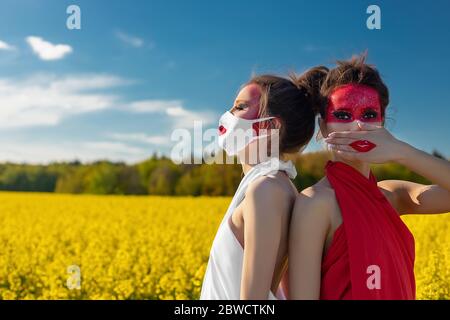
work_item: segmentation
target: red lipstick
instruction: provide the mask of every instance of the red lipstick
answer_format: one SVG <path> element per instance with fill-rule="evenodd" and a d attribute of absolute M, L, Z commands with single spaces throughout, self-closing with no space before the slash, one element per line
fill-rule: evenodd
<path fill-rule="evenodd" d="M 376 144 L 373 143 L 367 140 L 357 140 L 350 144 L 351 147 L 356 150 L 360 152 L 367 152 L 371 150 L 376 147 Z"/>
<path fill-rule="evenodd" d="M 226 128 L 224 126 L 220 125 L 218 129 L 219 133 L 219 135 L 222 135 L 226 133 Z"/>

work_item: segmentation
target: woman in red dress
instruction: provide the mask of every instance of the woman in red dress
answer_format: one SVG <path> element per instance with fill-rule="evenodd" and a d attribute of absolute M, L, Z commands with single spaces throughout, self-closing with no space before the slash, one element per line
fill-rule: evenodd
<path fill-rule="evenodd" d="M 365 56 L 359 56 L 347 61 L 338 62 L 338 66 L 328 72 L 322 83 L 321 90 L 324 100 L 320 107 L 320 130 L 331 150 L 333 160 L 328 161 L 325 167 L 326 176 L 316 184 L 302 191 L 296 201 L 290 226 L 288 287 L 289 299 L 415 299 L 414 258 L 414 237 L 400 218 L 401 214 L 430 214 L 450 211 L 450 165 L 448 161 L 431 156 L 394 137 L 384 128 L 385 110 L 389 101 L 388 90 L 375 68 L 365 63 Z M 396 162 L 432 181 L 434 185 L 424 185 L 407 181 L 391 180 L 377 181 L 370 169 L 370 163 Z"/>

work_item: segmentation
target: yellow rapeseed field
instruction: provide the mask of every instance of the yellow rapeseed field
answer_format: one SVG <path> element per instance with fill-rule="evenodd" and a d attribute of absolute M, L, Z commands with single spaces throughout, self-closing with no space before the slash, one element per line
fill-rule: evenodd
<path fill-rule="evenodd" d="M 191 198 L 159 197 L 68 195 L 33 193 L 12 193 L 0 192 L 0 298 L 5 299 L 198 299 L 211 244 L 220 221 L 230 201 L 227 197 L 207 197 Z M 419 299 L 450 299 L 450 215 L 434 216 L 409 216 L 404 219 L 415 235 L 417 256 L 416 265 L 416 275 Z"/>

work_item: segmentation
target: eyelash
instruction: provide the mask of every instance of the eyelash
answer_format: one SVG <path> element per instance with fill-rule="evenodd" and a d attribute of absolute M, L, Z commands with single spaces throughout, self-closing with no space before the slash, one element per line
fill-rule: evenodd
<path fill-rule="evenodd" d="M 341 111 L 336 111 L 334 112 L 333 113 L 333 114 L 337 119 L 342 120 L 351 120 L 351 114 L 347 112 Z M 344 118 L 346 116 L 349 118 Z"/>
<path fill-rule="evenodd" d="M 248 105 L 243 104 L 240 104 L 236 106 L 235 105 L 234 109 L 239 110 L 243 110 L 248 107 L 246 106 Z"/>
<path fill-rule="evenodd" d="M 351 120 L 351 114 L 347 112 L 343 111 L 336 111 L 332 113 L 337 119 L 344 120 Z M 365 111 L 363 118 L 368 119 L 373 119 L 377 117 L 378 113 L 374 111 L 367 111 L 366 113 Z M 344 117 L 348 117 L 349 118 L 344 118 Z M 371 117 L 368 117 L 369 116 Z"/>
<path fill-rule="evenodd" d="M 364 115 L 364 116 L 371 115 L 371 117 L 367 119 L 373 119 L 377 117 L 378 113 L 374 111 L 367 111 Z"/>

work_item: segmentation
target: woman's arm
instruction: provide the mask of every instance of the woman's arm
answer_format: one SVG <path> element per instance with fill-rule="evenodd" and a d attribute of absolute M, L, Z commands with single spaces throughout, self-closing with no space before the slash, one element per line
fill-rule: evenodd
<path fill-rule="evenodd" d="M 385 180 L 378 183 L 379 187 L 393 193 L 395 199 L 393 204 L 400 215 L 409 214 L 434 214 L 450 212 L 450 192 L 443 188 L 437 185 L 424 185 L 408 181 L 394 180 Z"/>
<path fill-rule="evenodd" d="M 430 155 L 405 143 L 400 143 L 398 149 L 400 156 L 394 161 L 421 175 L 434 183 L 433 185 L 425 185 L 408 181 L 394 180 L 379 181 L 379 186 L 394 193 L 397 204 L 397 211 L 401 214 L 428 214 L 445 213 L 450 212 L 450 162 Z"/>
<path fill-rule="evenodd" d="M 323 250 L 330 224 L 329 206 L 326 201 L 319 196 L 312 198 L 307 191 L 302 191 L 297 198 L 292 214 L 290 227 L 289 250 L 289 265 L 288 269 L 289 275 L 289 298 L 293 300 L 303 299 L 314 300 L 320 298 L 321 266 L 322 262 Z"/>
<path fill-rule="evenodd" d="M 394 180 L 380 181 L 379 186 L 388 190 L 394 193 L 399 212 L 412 214 L 417 213 L 441 213 L 450 211 L 450 162 L 446 160 L 435 157 L 393 137 L 387 130 L 382 127 L 375 126 L 361 122 L 360 126 L 363 131 L 341 132 L 336 132 L 331 134 L 326 140 L 339 155 L 350 160 L 358 160 L 373 163 L 395 162 L 405 166 L 411 170 L 421 175 L 431 181 L 435 185 L 425 185 L 406 181 Z M 357 152 L 347 145 L 352 142 L 361 139 L 368 140 L 376 144 L 375 148 L 368 152 Z"/>
<path fill-rule="evenodd" d="M 427 153 L 417 149 L 406 143 L 400 141 L 398 151 L 399 155 L 395 162 L 405 166 L 411 170 L 426 178 L 435 184 L 450 192 L 450 162 L 446 160 L 435 157 Z"/>
<path fill-rule="evenodd" d="M 289 214 L 291 209 L 291 204 L 284 191 L 280 185 L 272 179 L 266 177 L 262 177 L 251 184 L 247 190 L 243 208 L 244 224 L 244 252 L 240 299 L 267 300 L 271 286 L 282 232 L 283 214 Z"/>

